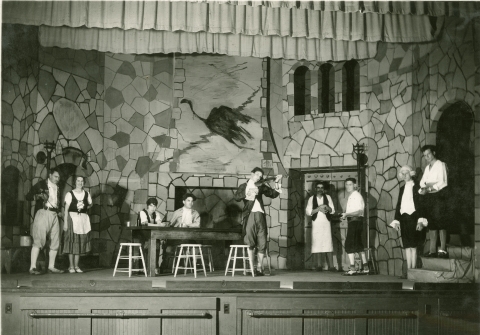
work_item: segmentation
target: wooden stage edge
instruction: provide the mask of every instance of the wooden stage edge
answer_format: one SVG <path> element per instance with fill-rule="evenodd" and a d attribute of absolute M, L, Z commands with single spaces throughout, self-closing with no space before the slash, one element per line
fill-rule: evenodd
<path fill-rule="evenodd" d="M 294 293 L 350 294 L 388 294 L 393 292 L 408 294 L 412 292 L 428 294 L 435 290 L 458 295 L 478 293 L 480 286 L 476 284 L 442 284 L 413 282 L 395 277 L 382 275 L 342 276 L 340 272 L 325 272 L 274 270 L 271 276 L 253 278 L 249 275 L 237 274 L 233 277 L 224 275 L 224 271 L 208 272 L 206 278 L 202 272 L 195 279 L 193 273 L 180 274 L 175 277 L 171 274 L 165 274 L 154 277 L 135 275 L 129 278 L 127 273 L 118 273 L 113 277 L 113 269 L 94 269 L 81 274 L 47 274 L 34 276 L 27 273 L 6 275 L 2 273 L 1 282 L 2 293 L 69 293 L 91 292 L 104 293 L 119 293 L 150 292 L 164 293 L 183 292 L 215 292 L 224 293 L 231 292 L 240 293 L 244 292 Z"/>

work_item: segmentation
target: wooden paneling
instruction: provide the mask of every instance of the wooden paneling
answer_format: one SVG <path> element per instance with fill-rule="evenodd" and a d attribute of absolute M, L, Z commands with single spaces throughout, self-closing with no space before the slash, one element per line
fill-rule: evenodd
<path fill-rule="evenodd" d="M 29 316 L 30 313 L 35 312 L 40 314 L 55 313 L 74 313 L 78 311 L 74 309 L 37 309 L 33 310 L 29 309 L 23 309 L 22 314 L 21 335 L 73 335 L 78 334 L 78 326 L 77 328 L 78 319 L 72 318 L 56 318 L 36 319 Z"/>
<path fill-rule="evenodd" d="M 120 319 L 112 318 L 98 319 L 96 318 L 91 320 L 92 324 L 91 335 L 136 335 L 147 334 L 148 324 L 148 319 L 140 318 L 132 318 Z M 94 313 L 110 315 L 114 315 L 120 312 L 128 314 L 147 314 L 148 310 L 132 310 L 124 309 L 120 310 L 116 309 L 92 309 L 90 313 Z"/>
<path fill-rule="evenodd" d="M 216 310 L 181 309 L 183 310 L 162 310 L 162 314 L 179 314 L 198 313 L 207 312 L 213 317 L 209 319 L 195 319 L 191 318 L 173 319 L 162 319 L 162 335 L 215 335 L 217 332 L 216 328 L 217 322 Z"/>
<path fill-rule="evenodd" d="M 313 319 L 306 318 L 304 321 L 304 330 L 303 335 L 338 335 L 355 334 L 355 323 L 354 319 Z M 352 314 L 356 312 L 353 310 L 304 310 L 304 314 L 313 315 L 325 315 L 328 313 L 334 313 L 335 315 L 346 314 Z"/>
<path fill-rule="evenodd" d="M 418 334 L 418 319 L 380 319 L 376 320 L 369 319 L 367 325 L 367 334 L 370 335 L 406 335 L 404 334 L 413 335 Z M 415 313 L 418 311 L 410 310 L 369 310 L 367 314 L 390 314 L 394 315 L 402 313 Z"/>
<path fill-rule="evenodd" d="M 247 315 L 250 311 L 259 312 L 266 312 L 277 315 L 280 314 L 288 314 L 292 313 L 292 310 L 286 309 L 280 309 L 270 310 L 263 309 L 259 310 L 242 310 L 241 315 L 242 322 L 241 325 L 241 335 L 280 335 L 301 334 L 301 327 L 296 327 L 298 324 L 298 319 L 286 318 L 253 318 Z"/>
<path fill-rule="evenodd" d="M 476 335 L 480 334 L 480 321 L 478 317 L 478 311 L 472 310 L 444 310 L 440 311 L 439 324 L 439 335 L 456 335 L 460 334 L 465 335 Z"/>

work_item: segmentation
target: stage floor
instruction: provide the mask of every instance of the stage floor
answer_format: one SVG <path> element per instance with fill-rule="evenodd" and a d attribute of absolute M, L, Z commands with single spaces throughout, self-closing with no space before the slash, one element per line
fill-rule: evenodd
<path fill-rule="evenodd" d="M 118 273 L 113 277 L 113 269 L 93 269 L 80 274 L 54 274 L 32 275 L 25 273 L 7 275 L 3 273 L 1 278 L 2 290 L 54 291 L 54 290 L 69 291 L 75 290 L 88 291 L 156 291 L 180 291 L 184 290 L 189 291 L 216 291 L 231 290 L 235 291 L 306 290 L 371 290 L 375 291 L 382 290 L 399 290 L 414 283 L 393 276 L 375 275 L 342 276 L 342 272 L 273 270 L 271 276 L 254 277 L 237 272 L 233 278 L 231 274 L 225 277 L 224 271 L 207 272 L 206 278 L 203 273 L 197 273 L 196 279 L 192 273 L 178 274 L 176 278 L 171 273 L 158 275 L 154 277 L 147 277 L 136 274 L 129 278 L 127 273 Z"/>

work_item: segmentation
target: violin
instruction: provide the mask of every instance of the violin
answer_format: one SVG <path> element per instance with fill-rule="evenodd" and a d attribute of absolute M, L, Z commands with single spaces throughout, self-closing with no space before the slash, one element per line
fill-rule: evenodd
<path fill-rule="evenodd" d="M 264 178 L 255 183 L 255 186 L 258 187 L 270 181 L 272 181 L 276 179 L 276 176 L 274 176 L 270 177 Z"/>

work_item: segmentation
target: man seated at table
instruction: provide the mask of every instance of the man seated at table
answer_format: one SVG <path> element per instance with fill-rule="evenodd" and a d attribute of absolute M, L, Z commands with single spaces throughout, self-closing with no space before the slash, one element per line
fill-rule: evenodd
<path fill-rule="evenodd" d="M 171 227 L 181 227 L 200 228 L 200 214 L 195 209 L 191 209 L 196 198 L 192 193 L 187 193 L 182 197 L 184 206 L 174 212 L 169 225 Z"/>
<path fill-rule="evenodd" d="M 149 198 L 147 201 L 147 208 L 140 211 L 138 216 L 137 223 L 138 226 L 143 225 L 150 225 L 155 224 L 164 228 L 165 224 L 162 220 L 162 216 L 156 209 L 158 205 L 158 202 L 156 198 Z"/>

